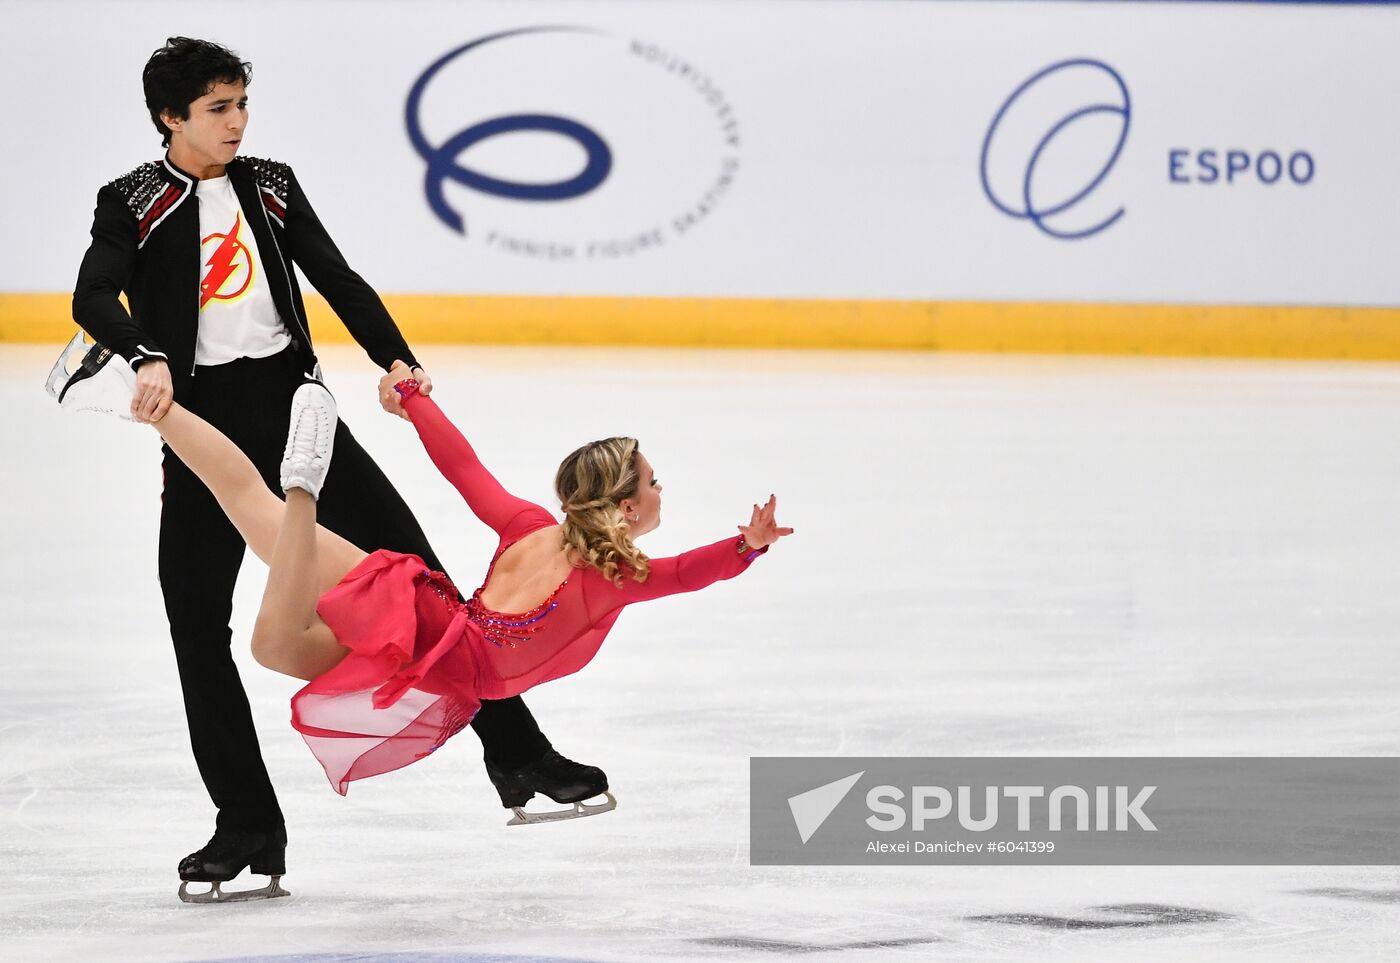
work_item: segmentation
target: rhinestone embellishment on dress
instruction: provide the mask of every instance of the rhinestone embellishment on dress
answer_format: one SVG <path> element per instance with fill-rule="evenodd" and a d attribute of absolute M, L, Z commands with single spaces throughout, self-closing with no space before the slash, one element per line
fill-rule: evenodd
<path fill-rule="evenodd" d="M 469 618 L 481 628 L 485 638 L 498 647 L 516 648 L 518 643 L 527 642 L 541 627 L 540 623 L 558 606 L 557 596 L 567 583 L 567 578 L 548 598 L 533 608 L 524 613 L 500 613 L 485 607 L 480 600 L 481 588 L 465 603 Z"/>

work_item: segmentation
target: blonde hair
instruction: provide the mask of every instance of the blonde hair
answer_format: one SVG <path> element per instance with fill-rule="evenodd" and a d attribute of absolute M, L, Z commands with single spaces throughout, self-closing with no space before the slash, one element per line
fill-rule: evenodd
<path fill-rule="evenodd" d="M 635 464 L 639 446 L 635 438 L 615 437 L 585 444 L 565 458 L 556 474 L 555 487 L 565 517 L 562 527 L 563 542 L 570 562 L 578 567 L 593 566 L 618 587 L 623 583 L 624 567 L 637 582 L 646 582 L 650 572 L 649 558 L 631 542 L 628 523 L 620 506 L 621 501 L 636 496 L 641 481 Z"/>

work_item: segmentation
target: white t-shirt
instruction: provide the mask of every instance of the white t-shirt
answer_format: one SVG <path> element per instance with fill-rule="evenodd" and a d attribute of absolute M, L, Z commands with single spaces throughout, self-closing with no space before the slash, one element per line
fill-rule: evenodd
<path fill-rule="evenodd" d="M 291 337 L 278 315 L 253 233 L 227 175 L 199 181 L 195 190 L 198 199 L 201 247 L 200 315 L 195 359 L 196 365 L 216 365 L 242 358 L 262 358 L 278 353 L 290 343 Z"/>

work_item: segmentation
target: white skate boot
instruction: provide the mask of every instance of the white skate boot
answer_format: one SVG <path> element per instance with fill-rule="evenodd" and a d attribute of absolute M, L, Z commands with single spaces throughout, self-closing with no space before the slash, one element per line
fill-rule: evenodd
<path fill-rule="evenodd" d="M 125 420 L 134 421 L 129 411 L 136 384 L 135 373 L 126 360 L 101 344 L 85 342 L 83 332 L 79 331 L 62 352 L 48 376 L 46 390 L 64 409 L 78 411 L 94 411 L 114 415 Z"/>
<path fill-rule="evenodd" d="M 296 487 L 305 490 L 317 500 L 330 465 L 337 422 L 336 405 L 328 390 L 318 382 L 306 382 L 295 392 L 292 402 L 288 437 L 280 472 L 281 487 L 286 492 Z"/>

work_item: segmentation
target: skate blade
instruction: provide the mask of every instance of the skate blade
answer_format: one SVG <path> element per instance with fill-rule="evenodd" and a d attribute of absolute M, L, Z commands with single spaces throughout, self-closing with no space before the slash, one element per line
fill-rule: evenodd
<path fill-rule="evenodd" d="M 590 805 L 584 802 L 575 802 L 570 809 L 536 813 L 527 812 L 523 807 L 512 807 L 515 815 L 507 822 L 506 826 L 528 825 L 562 821 L 598 815 L 617 809 L 617 800 L 610 791 L 605 791 L 603 795 L 607 801 Z"/>
<path fill-rule="evenodd" d="M 48 394 L 56 400 L 60 400 L 62 392 L 71 378 L 80 369 L 82 360 L 92 345 L 84 341 L 84 333 L 80 330 L 64 348 L 49 374 L 45 387 Z"/>
<path fill-rule="evenodd" d="M 182 880 L 178 893 L 180 900 L 186 903 L 204 904 L 260 900 L 292 895 L 288 891 L 280 886 L 281 875 L 271 877 L 267 885 L 256 889 L 223 893 L 220 882 L 213 882 L 209 891 L 202 893 L 191 893 L 188 889 L 190 883 Z"/>
<path fill-rule="evenodd" d="M 134 421 L 130 407 L 135 388 L 135 375 L 123 358 L 101 344 L 85 342 L 80 331 L 64 349 L 46 381 L 46 391 L 66 410 L 95 412 L 113 415 L 123 420 Z M 74 358 L 79 358 L 77 365 L 70 370 Z"/>

